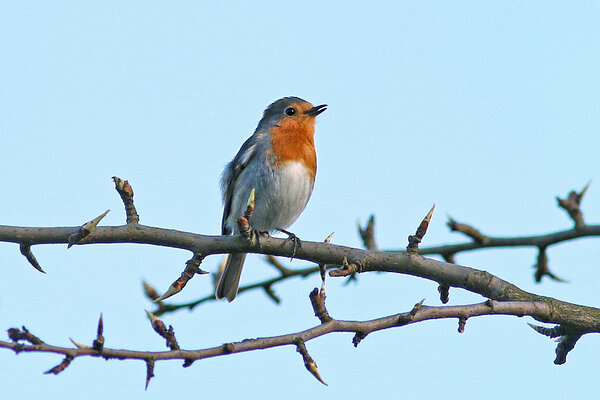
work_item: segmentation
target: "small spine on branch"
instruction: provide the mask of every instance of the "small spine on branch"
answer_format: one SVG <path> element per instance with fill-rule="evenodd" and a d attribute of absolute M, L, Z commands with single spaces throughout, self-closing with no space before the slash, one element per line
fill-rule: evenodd
<path fill-rule="evenodd" d="M 68 237 L 68 241 L 67 250 L 74 244 L 81 243 L 83 239 L 90 235 L 96 228 L 99 222 L 107 215 L 110 210 L 106 210 L 106 211 L 97 217 L 87 222 L 80 227 L 74 232 L 71 233 Z"/>
<path fill-rule="evenodd" d="M 70 355 L 66 355 L 61 363 L 50 369 L 44 372 L 44 374 L 52 374 L 56 375 L 60 373 L 66 369 L 70 364 L 74 357 Z"/>
<path fill-rule="evenodd" d="M 10 340 L 16 343 L 22 340 L 29 342 L 33 345 L 37 345 L 44 344 L 44 342 L 36 336 L 31 333 L 25 326 L 22 326 L 21 329 L 15 328 L 9 328 L 7 331 Z"/>
<path fill-rule="evenodd" d="M 79 349 L 90 349 L 91 347 L 87 345 L 82 344 L 77 342 L 71 338 L 68 339 Z"/>
<path fill-rule="evenodd" d="M 147 390 L 149 384 L 151 379 L 155 376 L 154 373 L 154 367 L 155 363 L 154 359 L 150 358 L 146 360 L 146 365 L 147 369 L 146 373 L 145 390 Z"/>
<path fill-rule="evenodd" d="M 446 284 L 440 284 L 438 287 L 438 291 L 440 295 L 440 300 L 443 304 L 447 304 L 449 300 L 449 294 L 450 286 Z"/>
<path fill-rule="evenodd" d="M 197 251 L 192 258 L 186 262 L 186 267 L 177 280 L 175 280 L 163 295 L 153 300 L 157 303 L 180 292 L 185 286 L 189 280 L 193 278 L 197 274 L 208 274 L 208 272 L 198 268 L 204 258 L 203 254 Z"/>
<path fill-rule="evenodd" d="M 557 276 L 549 270 L 547 253 L 545 247 L 540 247 L 539 250 L 536 263 L 533 267 L 535 268 L 534 278 L 536 283 L 540 283 L 543 277 L 547 276 L 555 281 L 565 283 L 567 281 Z"/>
<path fill-rule="evenodd" d="M 176 339 L 173 327 L 170 325 L 168 329 L 162 320 L 161 320 L 155 315 L 149 311 L 145 310 L 147 316 L 151 323 L 151 325 L 155 332 L 165 339 L 166 343 L 166 346 L 172 350 L 179 350 L 180 348 Z"/>
<path fill-rule="evenodd" d="M 422 307 L 425 300 L 425 298 L 420 301 L 421 302 L 416 303 L 412 310 L 409 313 L 411 317 L 414 317 Z"/>
<path fill-rule="evenodd" d="M 327 386 L 327 383 L 323 379 L 320 374 L 316 363 L 308 353 L 304 341 L 299 337 L 296 342 L 297 352 L 299 352 L 303 359 L 305 367 L 318 381 Z"/>
<path fill-rule="evenodd" d="M 103 317 L 102 313 L 101 313 L 98 324 L 97 331 L 97 336 L 95 340 L 93 341 L 92 348 L 101 353 L 104 347 L 105 340 L 103 336 Z"/>
<path fill-rule="evenodd" d="M 435 209 L 435 203 L 426 216 L 422 221 L 416 231 L 415 235 L 408 235 L 408 243 L 407 250 L 408 254 L 413 255 L 418 255 L 418 247 L 427 231 L 431 218 Z"/>
<path fill-rule="evenodd" d="M 459 317 L 458 324 L 458 332 L 460 333 L 464 333 L 465 328 L 467 320 L 467 317 Z"/>
<path fill-rule="evenodd" d="M 363 242 L 364 247 L 368 250 L 378 250 L 378 246 L 376 244 L 374 237 L 374 215 L 372 214 L 369 218 L 364 228 L 361 226 L 360 221 L 357 221 L 357 226 L 359 234 Z"/>
<path fill-rule="evenodd" d="M 119 194 L 124 204 L 126 213 L 126 223 L 129 224 L 139 223 L 139 216 L 134 205 L 133 200 L 134 193 L 132 188 L 128 181 L 115 176 L 112 177 L 115 184 L 115 188 Z"/>
<path fill-rule="evenodd" d="M 322 284 L 322 290 L 324 293 L 324 288 L 326 276 L 327 265 L 325 264 L 319 264 L 320 278 L 321 276 Z M 332 233 L 328 235 L 324 241 L 324 243 L 325 243 L 329 244 L 334 234 L 334 232 L 332 232 Z"/>
<path fill-rule="evenodd" d="M 529 326 L 537 332 L 548 337 L 553 338 L 559 337 L 567 334 L 567 330 L 564 326 L 560 325 L 557 325 L 551 328 L 549 328 L 528 323 Z"/>
<path fill-rule="evenodd" d="M 142 284 L 144 293 L 149 299 L 153 301 L 160 297 L 160 296 L 155 288 L 145 280 L 142 280 Z"/>
<path fill-rule="evenodd" d="M 462 233 L 468 237 L 472 239 L 477 243 L 482 245 L 486 245 L 490 241 L 489 237 L 483 234 L 478 230 L 472 226 L 467 224 L 457 222 L 457 221 L 450 217 L 448 217 L 449 221 L 448 220 L 447 225 L 451 231 L 456 231 Z"/>
<path fill-rule="evenodd" d="M 21 243 L 20 246 L 20 251 L 22 255 L 26 257 L 27 261 L 37 270 L 45 274 L 46 273 L 42 268 L 33 254 L 31 250 L 31 246 L 30 245 L 25 243 Z"/>
<path fill-rule="evenodd" d="M 558 203 L 559 207 L 563 208 L 569 215 L 575 224 L 576 229 L 582 228 L 585 224 L 583 219 L 583 215 L 580 206 L 581 202 L 585 194 L 591 183 L 591 181 L 578 193 L 575 191 L 571 191 L 566 199 L 562 199 L 557 196 L 556 199 Z"/>

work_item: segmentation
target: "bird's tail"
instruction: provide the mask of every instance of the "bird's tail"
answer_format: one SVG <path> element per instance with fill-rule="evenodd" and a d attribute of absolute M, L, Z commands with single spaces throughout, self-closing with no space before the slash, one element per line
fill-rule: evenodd
<path fill-rule="evenodd" d="M 215 297 L 219 299 L 227 298 L 229 302 L 233 301 L 237 294 L 243 264 L 245 259 L 246 253 L 232 253 L 227 256 L 227 261 L 223 271 L 220 277 L 216 288 Z"/>

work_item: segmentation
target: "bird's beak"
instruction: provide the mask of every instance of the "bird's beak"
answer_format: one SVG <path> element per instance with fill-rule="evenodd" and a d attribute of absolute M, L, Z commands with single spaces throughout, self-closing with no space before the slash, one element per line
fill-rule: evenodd
<path fill-rule="evenodd" d="M 323 105 L 319 105 L 312 108 L 304 112 L 305 115 L 307 115 L 315 117 L 326 110 L 328 105 L 324 104 Z"/>

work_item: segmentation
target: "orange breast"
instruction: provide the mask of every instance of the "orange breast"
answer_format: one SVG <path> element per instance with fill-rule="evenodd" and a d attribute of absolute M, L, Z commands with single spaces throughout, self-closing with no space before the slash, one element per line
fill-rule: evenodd
<path fill-rule="evenodd" d="M 303 118 L 298 121 L 291 119 L 285 119 L 281 121 L 279 125 L 271 129 L 271 138 L 272 150 L 276 157 L 276 167 L 287 161 L 296 161 L 300 162 L 307 168 L 313 180 L 316 174 L 317 164 L 316 155 L 314 145 L 314 132 L 315 128 L 314 119 L 310 118 Z"/>

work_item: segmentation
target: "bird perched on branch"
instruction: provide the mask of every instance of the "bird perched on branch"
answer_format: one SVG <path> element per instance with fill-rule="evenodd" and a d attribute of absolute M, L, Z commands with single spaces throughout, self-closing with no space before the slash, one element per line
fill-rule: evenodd
<path fill-rule="evenodd" d="M 260 232 L 272 232 L 278 230 L 289 234 L 285 229 L 293 223 L 304 209 L 312 193 L 316 173 L 317 163 L 313 137 L 315 130 L 315 117 L 326 110 L 326 105 L 315 106 L 299 97 L 285 97 L 274 102 L 266 109 L 254 133 L 242 146 L 235 157 L 226 167 L 222 174 L 221 185 L 224 207 L 222 222 L 222 235 L 239 234 L 237 220 L 244 214 L 251 191 L 255 190 L 254 210 L 250 222 L 252 228 Z M 215 295 L 219 299 L 226 298 L 231 302 L 237 294 L 245 253 L 233 253 L 228 255 L 225 267 L 218 282 Z"/>

